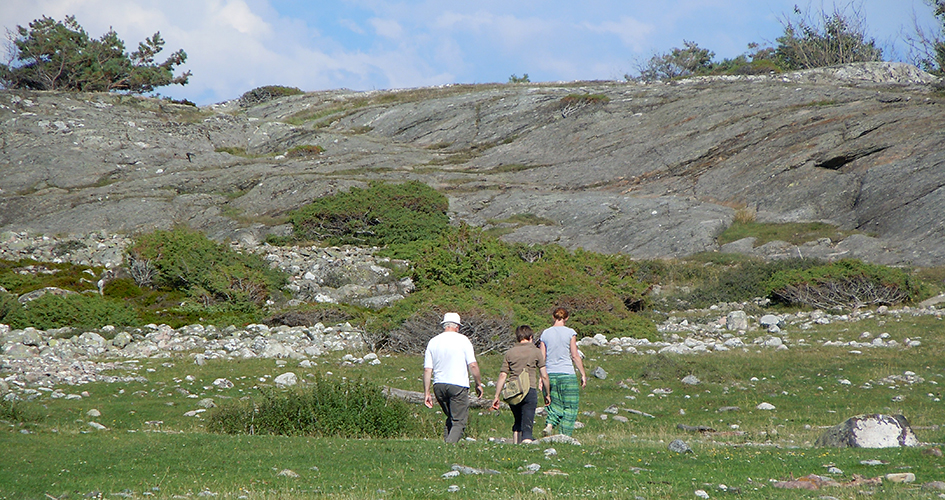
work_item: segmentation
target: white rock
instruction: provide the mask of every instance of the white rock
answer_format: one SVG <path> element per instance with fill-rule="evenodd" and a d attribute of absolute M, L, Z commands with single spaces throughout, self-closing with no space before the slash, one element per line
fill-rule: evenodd
<path fill-rule="evenodd" d="M 284 387 L 293 386 L 298 383 L 297 375 L 292 372 L 287 372 L 277 376 L 274 380 L 275 384 L 280 387 Z"/>
<path fill-rule="evenodd" d="M 756 409 L 761 410 L 768 411 L 773 410 L 777 407 L 771 404 L 766 402 L 762 402 L 756 406 Z"/>

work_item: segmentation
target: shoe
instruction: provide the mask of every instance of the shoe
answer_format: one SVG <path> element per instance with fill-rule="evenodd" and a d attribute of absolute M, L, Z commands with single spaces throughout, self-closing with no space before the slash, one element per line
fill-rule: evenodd
<path fill-rule="evenodd" d="M 554 428 L 551 424 L 547 424 L 544 428 L 542 432 L 543 436 L 548 436 L 552 434 L 554 432 Z"/>

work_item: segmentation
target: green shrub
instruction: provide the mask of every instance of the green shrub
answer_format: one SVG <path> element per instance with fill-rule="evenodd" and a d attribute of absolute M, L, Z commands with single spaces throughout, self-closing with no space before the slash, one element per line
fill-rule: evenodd
<path fill-rule="evenodd" d="M 386 246 L 402 246 L 424 240 L 434 239 L 447 229 L 449 221 L 447 214 L 448 201 L 443 195 L 421 182 L 412 181 L 399 184 L 373 183 L 368 189 L 352 188 L 347 192 L 322 197 L 290 214 L 290 219 L 298 238 L 323 241 L 333 245 Z"/>
<path fill-rule="evenodd" d="M 405 436 L 413 430 L 411 412 L 405 402 L 386 398 L 379 386 L 364 380 L 334 380 L 316 377 L 308 388 L 282 392 L 270 389 L 262 391 L 261 400 L 224 403 L 210 414 L 207 425 L 208 431 L 231 434 L 271 434 L 276 435 L 357 438 L 389 438 Z"/>
<path fill-rule="evenodd" d="M 451 228 L 443 233 L 438 240 L 430 242 L 417 254 L 414 264 L 414 280 L 418 287 L 430 287 L 438 284 L 471 288 L 497 283 L 508 276 L 516 257 L 511 246 L 487 235 L 479 228 L 463 223 L 457 228 Z"/>
<path fill-rule="evenodd" d="M 12 309 L 2 321 L 14 328 L 34 327 L 41 330 L 45 330 L 69 326 L 79 329 L 96 329 L 106 325 L 123 326 L 138 324 L 138 317 L 133 309 L 120 301 L 110 300 L 95 294 L 71 294 L 64 296 L 45 294 L 21 307 Z"/>
<path fill-rule="evenodd" d="M 263 103 L 278 98 L 287 96 L 304 94 L 303 91 L 295 87 L 290 87 L 274 85 L 272 86 L 264 86 L 256 88 L 244 93 L 239 99 L 240 106 L 248 107 L 257 104 Z"/>
<path fill-rule="evenodd" d="M 882 61 L 882 51 L 877 45 L 875 39 L 867 37 L 864 20 L 855 11 L 850 16 L 835 6 L 833 14 L 822 11 L 804 16 L 801 10 L 795 7 L 794 18 L 785 17 L 782 21 L 784 32 L 776 41 L 778 45 L 774 53 L 781 67 L 791 70 L 824 67 L 855 62 Z"/>
<path fill-rule="evenodd" d="M 832 263 L 804 269 L 794 269 L 781 271 L 772 275 L 766 284 L 769 295 L 773 298 L 784 303 L 824 309 L 842 308 L 855 309 L 865 306 L 876 305 L 891 305 L 910 301 L 916 298 L 920 292 L 920 283 L 908 273 L 900 269 L 866 263 L 853 259 L 846 259 Z"/>
<path fill-rule="evenodd" d="M 104 286 L 102 292 L 103 296 L 111 298 L 126 299 L 131 299 L 138 298 L 146 294 L 146 291 L 137 285 L 133 279 L 129 278 L 120 278 L 107 282 Z"/>
<path fill-rule="evenodd" d="M 167 231 L 162 230 L 138 236 L 129 251 L 132 260 L 150 262 L 156 273 L 153 282 L 156 287 L 172 290 L 180 290 L 208 305 L 220 302 L 247 303 L 259 306 L 277 293 L 287 280 L 282 272 L 270 268 L 262 258 L 254 254 L 244 254 L 236 252 L 228 246 L 214 242 L 201 233 L 182 227 Z"/>
<path fill-rule="evenodd" d="M 0 399 L 0 420 L 15 423 L 35 423 L 43 421 L 43 417 L 30 407 L 23 403 L 15 400 Z"/>
<path fill-rule="evenodd" d="M 713 279 L 709 280 L 682 298 L 694 307 L 707 307 L 715 304 L 727 302 L 745 302 L 757 297 L 767 297 L 770 293 L 768 286 L 770 278 L 777 273 L 788 270 L 805 270 L 821 264 L 819 260 L 794 258 L 767 262 L 757 259 L 752 259 L 741 262 L 728 267 L 722 271 Z"/>
<path fill-rule="evenodd" d="M 16 261 L 0 260 L 0 285 L 10 292 L 18 295 L 42 288 L 49 287 L 55 287 L 75 291 L 82 291 L 97 290 L 97 277 L 102 273 L 102 268 L 98 267 L 94 268 L 68 263 L 61 263 L 39 262 L 29 259 Z"/>

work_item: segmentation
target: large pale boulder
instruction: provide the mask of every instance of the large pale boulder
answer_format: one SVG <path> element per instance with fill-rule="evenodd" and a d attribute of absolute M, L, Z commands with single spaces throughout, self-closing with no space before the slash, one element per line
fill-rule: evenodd
<path fill-rule="evenodd" d="M 905 416 L 898 415 L 868 414 L 851 417 L 842 423 L 830 428 L 817 439 L 815 446 L 827 447 L 885 448 L 906 446 L 911 447 L 918 446 L 918 441 Z"/>

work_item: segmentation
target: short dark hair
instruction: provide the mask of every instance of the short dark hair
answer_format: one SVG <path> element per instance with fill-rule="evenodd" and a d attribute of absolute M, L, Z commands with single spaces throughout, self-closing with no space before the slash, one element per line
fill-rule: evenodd
<path fill-rule="evenodd" d="M 516 339 L 519 342 L 529 339 L 533 338 L 533 330 L 527 325 L 522 325 L 517 327 L 515 331 Z"/>

